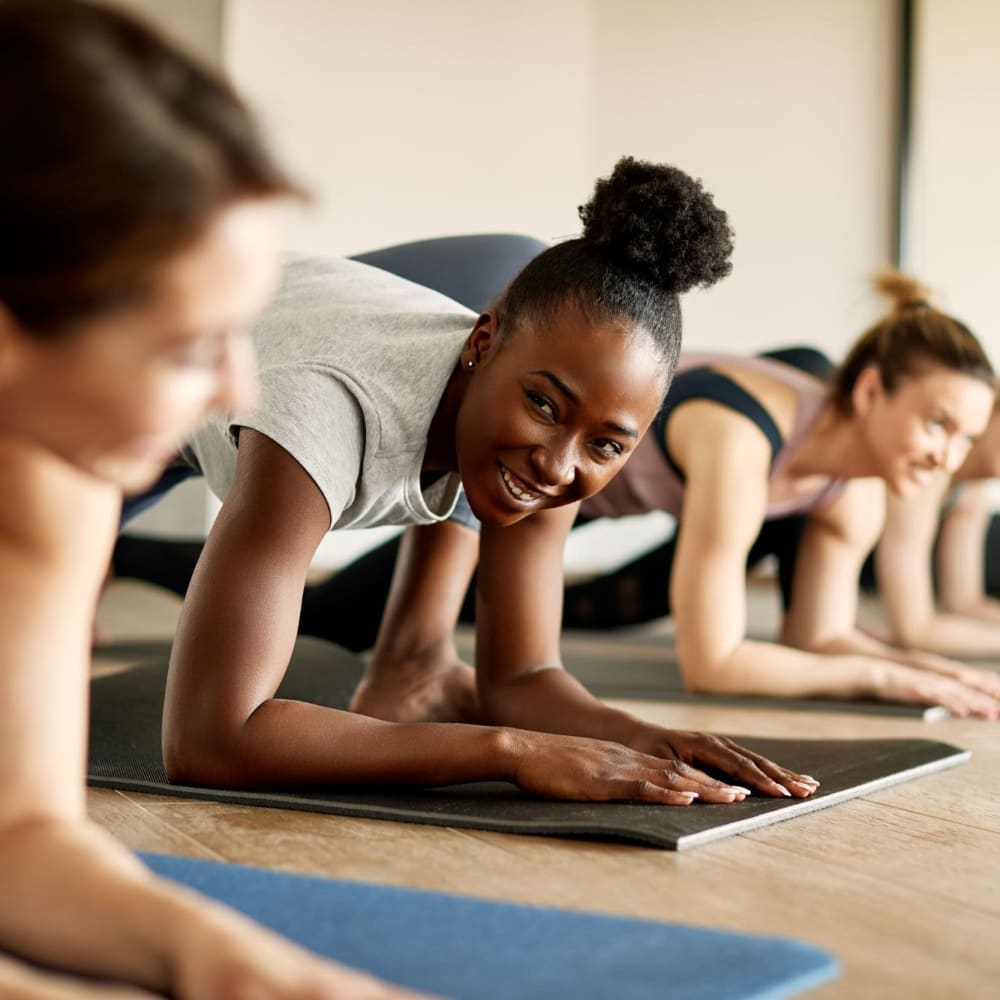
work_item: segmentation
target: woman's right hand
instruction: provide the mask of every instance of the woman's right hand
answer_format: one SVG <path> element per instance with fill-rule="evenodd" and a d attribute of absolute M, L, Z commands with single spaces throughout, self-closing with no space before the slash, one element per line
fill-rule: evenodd
<path fill-rule="evenodd" d="M 221 997 L 235 997 L 262 1000 L 427 1000 L 427 996 L 383 982 L 367 974 L 319 957 L 233 911 L 199 900 L 179 932 L 172 970 L 172 994 L 181 1000 L 217 1000 Z"/>
<path fill-rule="evenodd" d="M 582 801 L 627 801 L 687 806 L 697 799 L 708 802 L 729 803 L 742 800 L 751 793 L 748 789 L 722 782 L 679 760 L 661 758 L 637 751 L 618 743 L 596 739 L 517 730 L 513 731 L 516 742 L 516 765 L 512 779 L 524 792 L 549 798 Z"/>
<path fill-rule="evenodd" d="M 881 700 L 929 706 L 941 705 L 954 715 L 960 717 L 975 717 L 994 721 L 1000 719 L 1000 699 L 977 688 L 964 683 L 959 679 L 928 670 L 890 662 L 877 665 L 875 695 Z"/>

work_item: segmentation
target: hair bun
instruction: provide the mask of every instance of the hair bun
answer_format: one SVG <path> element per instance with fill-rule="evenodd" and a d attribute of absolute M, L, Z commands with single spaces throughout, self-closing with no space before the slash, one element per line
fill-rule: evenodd
<path fill-rule="evenodd" d="M 593 197 L 578 210 L 584 226 L 583 238 L 602 247 L 617 265 L 673 293 L 679 293 L 696 286 L 710 286 L 730 272 L 733 235 L 726 213 L 717 207 L 700 182 L 677 168 L 626 157 L 619 160 L 609 177 L 598 180 Z"/>
<path fill-rule="evenodd" d="M 872 280 L 875 290 L 891 302 L 893 313 L 907 308 L 921 306 L 936 308 L 933 295 L 929 288 L 917 279 L 893 268 L 885 268 L 874 275 Z"/>

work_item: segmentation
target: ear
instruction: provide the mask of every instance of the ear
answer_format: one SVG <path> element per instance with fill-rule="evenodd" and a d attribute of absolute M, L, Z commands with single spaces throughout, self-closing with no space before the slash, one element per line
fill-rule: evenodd
<path fill-rule="evenodd" d="M 874 365 L 869 365 L 861 371 L 854 385 L 851 396 L 854 411 L 857 416 L 865 418 L 871 414 L 877 404 L 885 396 L 885 390 L 879 369 Z"/>
<path fill-rule="evenodd" d="M 495 353 L 499 344 L 499 323 L 496 313 L 488 311 L 479 316 L 463 348 L 461 355 L 461 367 L 466 370 L 474 368 L 489 359 L 491 351 Z"/>

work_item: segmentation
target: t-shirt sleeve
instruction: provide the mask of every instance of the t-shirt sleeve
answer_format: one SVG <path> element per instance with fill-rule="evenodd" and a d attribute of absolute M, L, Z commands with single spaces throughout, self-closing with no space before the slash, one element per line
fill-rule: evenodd
<path fill-rule="evenodd" d="M 455 505 L 450 514 L 448 519 L 463 525 L 477 532 L 481 531 L 481 523 L 472 511 L 463 489 L 459 495 Z"/>
<path fill-rule="evenodd" d="M 248 428 L 268 437 L 292 456 L 314 481 L 323 495 L 329 509 L 331 527 L 336 523 L 343 511 L 353 503 L 364 459 L 366 434 L 363 414 L 355 397 L 341 381 L 321 371 L 289 366 L 272 368 L 261 373 L 259 399 L 253 411 L 230 421 L 231 433 L 240 428 Z"/>

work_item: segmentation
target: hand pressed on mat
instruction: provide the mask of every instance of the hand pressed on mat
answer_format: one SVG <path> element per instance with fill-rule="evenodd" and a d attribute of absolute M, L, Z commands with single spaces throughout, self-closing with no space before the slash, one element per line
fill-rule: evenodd
<path fill-rule="evenodd" d="M 638 750 L 664 757 L 676 758 L 678 765 L 677 773 L 686 775 L 692 781 L 713 781 L 696 767 L 705 767 L 743 781 L 753 789 L 768 795 L 804 798 L 814 793 L 820 785 L 816 779 L 790 770 L 747 748 L 743 747 L 726 737 L 705 733 L 668 730 L 653 726 L 643 726 L 639 735 L 628 744 Z M 724 782 L 714 782 L 721 787 Z"/>

